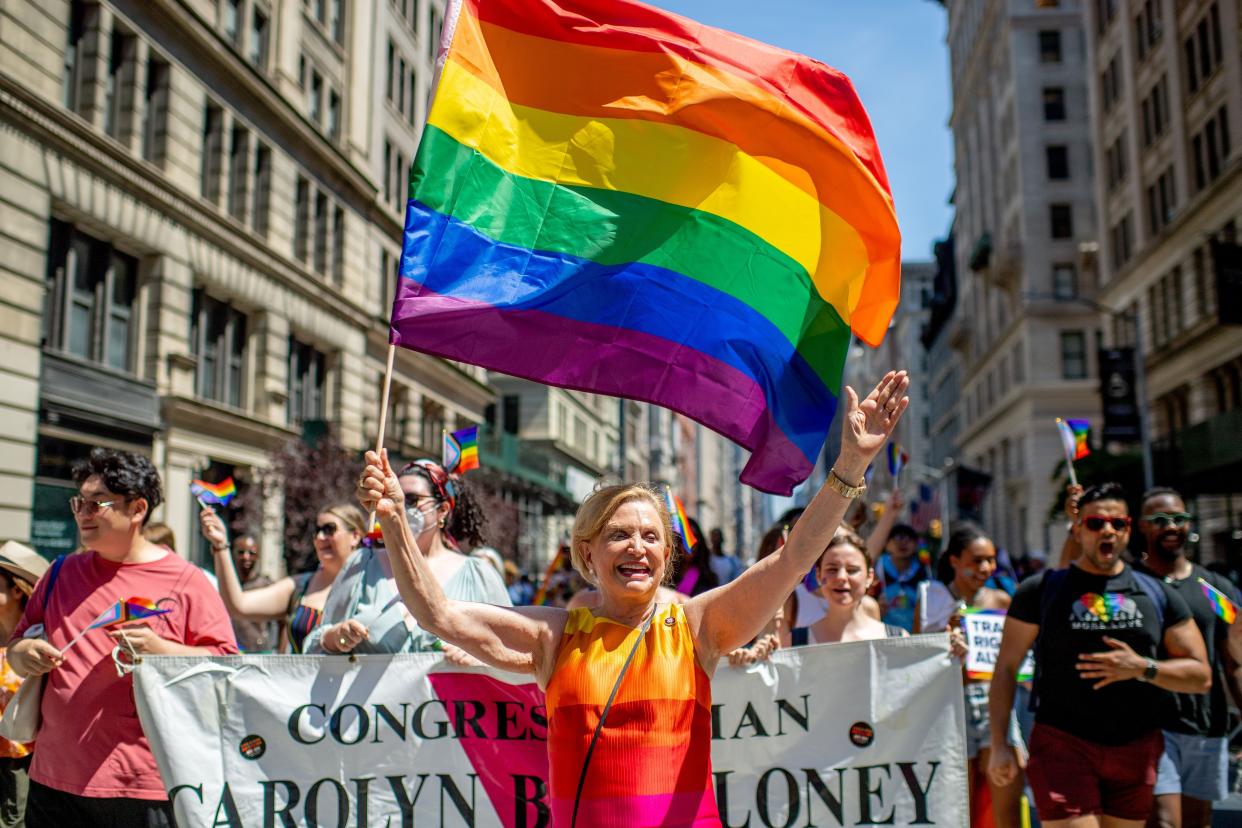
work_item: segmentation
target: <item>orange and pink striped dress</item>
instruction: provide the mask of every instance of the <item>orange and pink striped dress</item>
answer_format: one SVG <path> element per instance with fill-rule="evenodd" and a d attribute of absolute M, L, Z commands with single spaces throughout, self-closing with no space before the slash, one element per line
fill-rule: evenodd
<path fill-rule="evenodd" d="M 714 795 L 711 767 L 711 682 L 696 659 L 693 638 L 680 605 L 658 608 L 644 641 L 640 643 L 595 746 L 579 807 L 577 826 L 595 828 L 719 828 L 720 822 Z M 583 608 L 570 611 L 546 694 L 553 824 L 557 828 L 569 828 L 579 777 L 594 730 L 638 630 L 598 616 Z"/>

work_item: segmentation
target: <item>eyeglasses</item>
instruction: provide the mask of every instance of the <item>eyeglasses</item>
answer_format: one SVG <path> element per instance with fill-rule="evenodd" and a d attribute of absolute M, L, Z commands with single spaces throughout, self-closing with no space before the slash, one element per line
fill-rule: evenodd
<path fill-rule="evenodd" d="M 234 553 L 237 557 L 246 556 L 254 557 L 258 555 L 258 551 L 254 549 L 239 548 L 235 548 Z M 333 531 L 329 534 L 335 534 L 335 527 L 333 527 Z"/>
<path fill-rule="evenodd" d="M 72 514 L 81 514 L 89 517 L 94 516 L 104 509 L 113 507 L 120 501 L 116 500 L 96 501 L 87 499 L 80 496 L 71 496 L 68 501 Z"/>
<path fill-rule="evenodd" d="M 334 523 L 325 523 L 327 524 L 317 525 L 315 529 L 315 535 L 330 537 L 335 535 L 338 530 L 338 525 Z"/>
<path fill-rule="evenodd" d="M 1087 529 L 1093 532 L 1098 532 L 1102 530 L 1106 524 L 1111 526 L 1115 532 L 1120 532 L 1130 527 L 1132 519 L 1128 516 L 1115 516 L 1109 517 L 1098 515 L 1090 515 L 1082 518 L 1082 525 Z"/>
<path fill-rule="evenodd" d="M 1142 517 L 1143 521 L 1150 523 L 1159 528 L 1164 528 L 1170 526 L 1177 527 L 1181 527 L 1191 522 L 1193 515 L 1183 512 L 1181 513 L 1153 513 Z"/>

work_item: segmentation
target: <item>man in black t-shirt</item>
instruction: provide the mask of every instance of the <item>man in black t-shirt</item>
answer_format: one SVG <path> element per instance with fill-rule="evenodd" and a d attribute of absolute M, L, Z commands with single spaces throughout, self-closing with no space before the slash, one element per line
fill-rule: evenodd
<path fill-rule="evenodd" d="M 1161 579 L 1184 598 L 1205 641 L 1206 656 L 1214 679 L 1209 695 L 1176 694 L 1164 725 L 1165 751 L 1159 762 L 1155 793 L 1158 824 L 1175 828 L 1206 828 L 1212 822 L 1212 803 L 1226 798 L 1229 731 L 1227 689 L 1237 700 L 1242 699 L 1234 672 L 1242 658 L 1242 625 L 1228 622 L 1229 609 L 1222 601 L 1228 601 L 1236 608 L 1242 600 L 1231 581 L 1188 560 L 1185 553 L 1191 518 L 1181 494 L 1169 488 L 1156 488 L 1145 494 L 1141 506 L 1140 529 L 1147 544 L 1144 562 L 1138 567 Z"/>
<path fill-rule="evenodd" d="M 1145 823 L 1152 809 L 1157 763 L 1164 747 L 1157 711 L 1170 702 L 1168 692 L 1205 693 L 1211 684 L 1202 637 L 1183 598 L 1162 582 L 1135 571 L 1120 557 L 1129 539 L 1130 521 L 1124 492 L 1116 483 L 1087 488 L 1080 498 L 1073 530 L 1083 552 L 1069 568 L 1042 573 L 1024 581 L 1014 596 L 1005 625 L 990 692 L 990 712 L 993 733 L 989 771 L 997 785 L 1006 784 L 1018 775 L 1018 759 L 1003 737 L 1014 698 L 1017 671 L 1027 651 L 1035 645 L 1036 672 L 1034 694 L 1037 703 L 1028 771 L 1041 821 L 1048 823 L 1084 817 L 1108 817 L 1111 826 Z"/>

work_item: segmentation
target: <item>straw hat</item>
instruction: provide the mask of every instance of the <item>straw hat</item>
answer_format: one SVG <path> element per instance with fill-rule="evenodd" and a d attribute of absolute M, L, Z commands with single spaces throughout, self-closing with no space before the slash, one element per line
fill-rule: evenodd
<path fill-rule="evenodd" d="M 47 560 L 32 549 L 15 541 L 6 541 L 0 549 L 0 568 L 29 582 L 32 586 L 36 584 L 50 566 Z"/>

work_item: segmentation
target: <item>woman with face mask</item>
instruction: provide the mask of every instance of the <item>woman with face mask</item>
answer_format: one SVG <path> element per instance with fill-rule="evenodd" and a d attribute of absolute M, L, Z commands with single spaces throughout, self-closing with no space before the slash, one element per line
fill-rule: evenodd
<path fill-rule="evenodd" d="M 407 464 L 397 475 L 405 500 L 405 517 L 417 548 L 446 595 L 455 600 L 512 606 L 502 577 L 486 559 L 465 555 L 458 548 L 462 541 L 476 548 L 484 543 L 485 518 L 469 487 L 459 476 L 447 474 L 441 465 L 428 459 Z M 421 629 L 400 599 L 386 548 L 380 545 L 358 549 L 338 576 L 325 603 L 323 624 L 307 638 L 307 653 L 395 653 L 425 651 L 441 648 L 439 639 Z M 468 663 L 466 656 L 449 647 L 450 661 Z"/>

